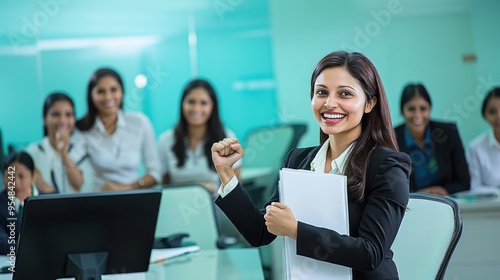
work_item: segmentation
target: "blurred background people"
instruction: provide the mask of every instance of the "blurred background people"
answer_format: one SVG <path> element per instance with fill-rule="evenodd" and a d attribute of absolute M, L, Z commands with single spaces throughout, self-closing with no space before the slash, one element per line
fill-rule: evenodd
<path fill-rule="evenodd" d="M 235 134 L 229 129 L 224 127 L 220 119 L 218 103 L 216 93 L 212 85 L 208 81 L 201 79 L 193 79 L 184 87 L 181 100 L 179 120 L 175 128 L 165 132 L 159 137 L 158 146 L 161 163 L 162 167 L 161 171 L 163 184 L 191 182 L 195 181 L 203 185 L 213 196 L 220 185 L 220 181 L 213 164 L 211 156 L 211 148 L 212 144 L 224 138 L 235 138 Z M 241 164 L 241 160 L 234 167 L 235 174 L 240 178 Z"/>
<path fill-rule="evenodd" d="M 103 190 L 107 191 L 146 188 L 150 187 L 160 182 L 160 166 L 156 146 L 155 133 L 151 121 L 141 112 L 122 112 L 123 105 L 124 89 L 122 78 L 115 70 L 108 68 L 100 68 L 93 73 L 88 84 L 87 93 L 87 100 L 88 112 L 83 118 L 77 121 L 76 125 L 80 132 L 84 148 L 88 155 L 95 172 L 94 191 Z M 140 170 L 143 164 L 145 168 L 145 175 L 141 177 Z"/>
<path fill-rule="evenodd" d="M 206 79 L 193 79 L 184 87 L 181 99 L 179 120 L 175 128 L 165 132 L 159 137 L 158 146 L 161 164 L 162 184 L 169 184 L 195 182 L 205 187 L 215 199 L 216 192 L 220 185 L 220 180 L 213 164 L 211 150 L 212 144 L 224 138 L 235 138 L 235 134 L 229 129 L 224 127 L 220 119 L 217 96 L 214 88 Z M 222 212 L 217 207 L 215 211 L 222 235 L 226 236 L 224 243 L 231 245 L 239 240 L 239 243 L 247 243 L 237 230 Z M 239 179 L 242 162 L 238 161 L 233 167 L 235 173 Z"/>
<path fill-rule="evenodd" d="M 83 175 L 81 170 L 78 165 L 82 163 L 86 156 L 84 152 L 72 138 L 72 134 L 75 126 L 75 110 L 73 100 L 65 93 L 56 92 L 47 96 L 44 102 L 43 107 L 44 138 L 37 142 L 30 144 L 26 150 L 31 156 L 36 166 L 36 186 L 42 192 L 73 193 L 79 191 L 83 184 Z"/>
<path fill-rule="evenodd" d="M 498 171 L 500 166 L 500 87 L 495 87 L 488 92 L 484 99 L 481 112 L 483 117 L 491 127 L 491 131 L 486 132 L 476 137 L 469 145 L 470 157 L 470 164 L 469 164 L 471 179 L 471 189 L 493 189 L 500 190 L 500 172 Z"/>
<path fill-rule="evenodd" d="M 5 255 L 11 253 L 11 245 L 15 248 L 17 244 L 17 240 L 8 242 L 11 235 L 11 229 L 15 231 L 16 240 L 19 236 L 25 197 L 39 194 L 34 185 L 36 178 L 35 165 L 30 155 L 23 151 L 10 153 L 5 159 L 3 174 L 3 183 L 4 187 L 0 194 L 0 254 Z M 8 226 L 12 221 L 7 218 L 16 218 L 15 226 L 12 228 Z"/>
<path fill-rule="evenodd" d="M 462 142 L 455 124 L 434 121 L 429 117 L 432 105 L 430 96 L 423 84 L 408 84 L 402 92 L 400 110 L 405 120 L 404 124 L 397 126 L 395 130 L 400 151 L 407 153 L 412 158 L 412 166 L 411 191 L 423 192 L 441 195 L 445 195 L 470 189 L 470 176 Z"/>

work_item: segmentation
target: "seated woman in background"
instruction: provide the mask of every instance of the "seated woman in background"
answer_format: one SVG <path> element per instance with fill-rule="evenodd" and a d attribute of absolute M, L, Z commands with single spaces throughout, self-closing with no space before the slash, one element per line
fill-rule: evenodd
<path fill-rule="evenodd" d="M 220 119 L 217 96 L 213 87 L 207 80 L 195 79 L 185 85 L 181 99 L 179 120 L 175 128 L 165 132 L 159 137 L 158 146 L 162 170 L 163 184 L 188 183 L 198 183 L 207 189 L 215 199 L 216 192 L 220 185 L 220 180 L 213 163 L 211 152 L 212 144 L 226 137 L 236 137 L 232 131 L 224 127 Z M 244 238 L 239 234 L 237 230 L 222 212 L 217 207 L 215 213 L 222 235 L 229 237 L 223 241 L 229 245 L 239 240 L 240 243 L 245 244 Z M 233 166 L 236 176 L 240 178 L 241 161 L 239 161 Z"/>
<path fill-rule="evenodd" d="M 495 87 L 486 96 L 483 102 L 482 111 L 482 115 L 492 128 L 492 131 L 485 132 L 474 139 L 469 146 L 470 150 L 470 164 L 471 186 L 473 189 L 490 188 L 495 188 L 500 189 L 500 174 L 498 171 L 500 164 L 500 87 Z"/>
<path fill-rule="evenodd" d="M 123 105 L 124 89 L 122 80 L 118 73 L 112 69 L 106 68 L 100 68 L 94 72 L 88 84 L 87 93 L 87 101 L 88 111 L 86 115 L 75 124 L 81 133 L 84 148 L 88 155 L 95 172 L 94 191 L 105 190 L 123 190 L 152 187 L 160 181 L 160 165 L 156 148 L 155 133 L 150 121 L 144 114 L 137 112 L 122 112 Z M 143 163 L 146 170 L 146 175 L 140 177 L 139 170 Z"/>
<path fill-rule="evenodd" d="M 461 139 L 456 124 L 430 121 L 431 99 L 425 87 L 421 84 L 408 84 L 403 91 L 400 110 L 405 119 L 405 123 L 395 128 L 398 144 L 400 151 L 407 153 L 412 158 L 412 166 L 411 191 L 422 192 L 441 195 L 445 195 L 470 189 L 470 178 L 466 159 Z"/>
<path fill-rule="evenodd" d="M 3 183 L 4 187 L 0 194 L 0 254 L 3 255 L 14 253 L 16 247 L 22 220 L 22 214 L 25 197 L 37 195 L 38 192 L 34 185 L 36 179 L 35 166 L 32 157 L 27 153 L 22 151 L 11 153 L 5 158 L 3 174 Z M 7 226 L 13 222 L 9 218 L 16 218 L 15 229 L 15 239 L 10 239 L 12 227 Z"/>
<path fill-rule="evenodd" d="M 160 159 L 162 167 L 163 184 L 190 182 L 196 181 L 209 190 L 214 195 L 220 184 L 220 181 L 213 164 L 211 156 L 211 148 L 212 144 L 226 137 L 232 138 L 236 136 L 232 131 L 224 127 L 220 119 L 217 99 L 215 90 L 208 81 L 200 79 L 196 79 L 189 82 L 184 88 L 181 101 L 179 121 L 174 129 L 164 132 L 159 138 L 158 144 Z M 234 167 L 235 174 L 239 177 L 241 168 L 241 160 Z"/>
<path fill-rule="evenodd" d="M 83 183 L 83 177 L 82 172 L 78 165 L 85 159 L 85 154 L 72 140 L 72 135 L 75 125 L 75 115 L 74 104 L 71 98 L 67 95 L 63 93 L 52 93 L 46 97 L 43 107 L 44 137 L 41 141 L 33 143 L 28 146 L 27 151 L 33 159 L 36 166 L 37 179 L 36 184 L 37 188 L 42 192 L 74 193 L 79 191 Z"/>

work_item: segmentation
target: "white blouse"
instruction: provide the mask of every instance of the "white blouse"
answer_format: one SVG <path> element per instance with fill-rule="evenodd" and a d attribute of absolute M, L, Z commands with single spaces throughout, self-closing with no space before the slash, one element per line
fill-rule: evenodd
<path fill-rule="evenodd" d="M 492 188 L 496 188 L 500 189 L 500 144 L 495 138 L 492 131 L 481 134 L 470 143 L 469 148 L 470 160 L 469 165 L 471 180 L 471 189 Z"/>
<path fill-rule="evenodd" d="M 204 152 L 204 148 L 205 142 L 203 141 L 197 144 L 195 148 L 186 150 L 186 159 L 183 167 L 177 167 L 178 161 L 172 149 L 175 143 L 174 129 L 170 129 L 160 135 L 158 142 L 158 150 L 162 167 L 161 170 L 161 174 L 164 175 L 168 173 L 171 183 L 183 183 L 196 181 L 213 183 L 215 188 L 220 185 L 220 180 L 217 172 L 209 167 L 207 159 Z M 230 129 L 225 129 L 225 135 L 229 138 L 236 138 L 235 134 Z M 233 165 L 234 169 L 241 167 L 242 161 L 240 160 Z"/>
<path fill-rule="evenodd" d="M 95 172 L 94 187 L 94 191 L 99 191 L 105 182 L 111 181 L 121 184 L 132 184 L 142 177 L 140 173 L 141 167 L 145 167 L 145 173 L 151 175 L 159 183 L 161 182 L 160 171 L 160 164 L 156 148 L 155 133 L 152 125 L 149 119 L 143 114 L 139 112 L 125 112 L 119 111 L 116 131 L 112 134 L 107 133 L 100 118 L 97 116 L 94 126 L 88 131 L 84 132 L 80 132 L 83 145 Z"/>
<path fill-rule="evenodd" d="M 39 171 L 44 181 L 53 186 L 54 186 L 59 193 L 76 193 L 77 191 L 70 184 L 66 174 L 66 170 L 60 155 L 51 145 L 47 136 L 40 141 L 30 144 L 26 149 L 26 151 L 33 159 L 35 166 Z M 68 154 L 72 161 L 79 167 L 86 158 L 86 154 L 82 146 L 77 142 L 73 142 L 74 136 L 72 139 Z"/>
<path fill-rule="evenodd" d="M 345 169 L 346 161 L 355 143 L 353 142 L 335 159 L 332 160 L 331 165 L 331 171 L 328 173 L 340 175 L 344 175 Z M 320 173 L 324 173 L 325 166 L 326 162 L 327 153 L 329 148 L 329 139 L 327 139 L 322 146 L 311 163 L 311 171 L 319 172 Z"/>

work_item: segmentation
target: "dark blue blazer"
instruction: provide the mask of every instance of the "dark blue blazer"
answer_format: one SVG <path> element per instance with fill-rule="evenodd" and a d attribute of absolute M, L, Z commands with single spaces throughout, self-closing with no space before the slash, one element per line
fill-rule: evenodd
<path fill-rule="evenodd" d="M 365 198 L 363 202 L 350 198 L 348 202 L 349 210 L 349 227 L 350 236 L 342 235 L 332 230 L 316 227 L 299 221 L 298 225 L 297 246 L 297 254 L 312 258 L 353 268 L 353 280 L 398 279 L 398 274 L 396 266 L 392 259 L 393 254 L 390 248 L 395 238 L 404 215 L 409 198 L 410 159 L 406 154 L 379 147 L 372 152 L 367 168 L 365 188 Z M 219 197 L 215 200 L 217 204 L 251 245 L 256 247 L 269 244 L 277 237 L 268 232 L 263 218 L 266 206 L 272 202 L 279 201 L 279 195 L 277 187 L 269 200 L 260 210 L 255 206 L 242 187 L 240 184 L 223 198 Z M 284 167 L 310 170 L 310 164 L 321 147 L 308 148 L 291 150 L 285 158 Z"/>
<path fill-rule="evenodd" d="M 439 184 L 445 188 L 449 194 L 470 189 L 470 178 L 468 166 L 463 147 L 462 142 L 455 124 L 442 122 L 430 121 L 431 139 L 439 170 L 440 177 Z M 395 128 L 399 148 L 401 152 L 409 153 L 409 149 L 406 145 L 405 136 L 405 123 Z M 413 175 L 411 178 L 411 186 L 415 185 Z M 411 191 L 416 191 L 412 187 Z"/>

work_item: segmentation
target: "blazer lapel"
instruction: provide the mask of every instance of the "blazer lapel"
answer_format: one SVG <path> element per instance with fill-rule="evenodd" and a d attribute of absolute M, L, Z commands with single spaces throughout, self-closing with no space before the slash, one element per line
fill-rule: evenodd
<path fill-rule="evenodd" d="M 310 165 L 316 155 L 322 146 L 320 145 L 316 147 L 315 147 L 307 153 L 302 153 L 306 156 L 303 156 L 302 154 L 295 156 L 297 157 L 292 157 L 289 162 L 288 168 L 301 169 L 306 170 L 310 170 Z M 300 150 L 302 149 L 298 149 L 293 152 L 301 151 Z"/>

